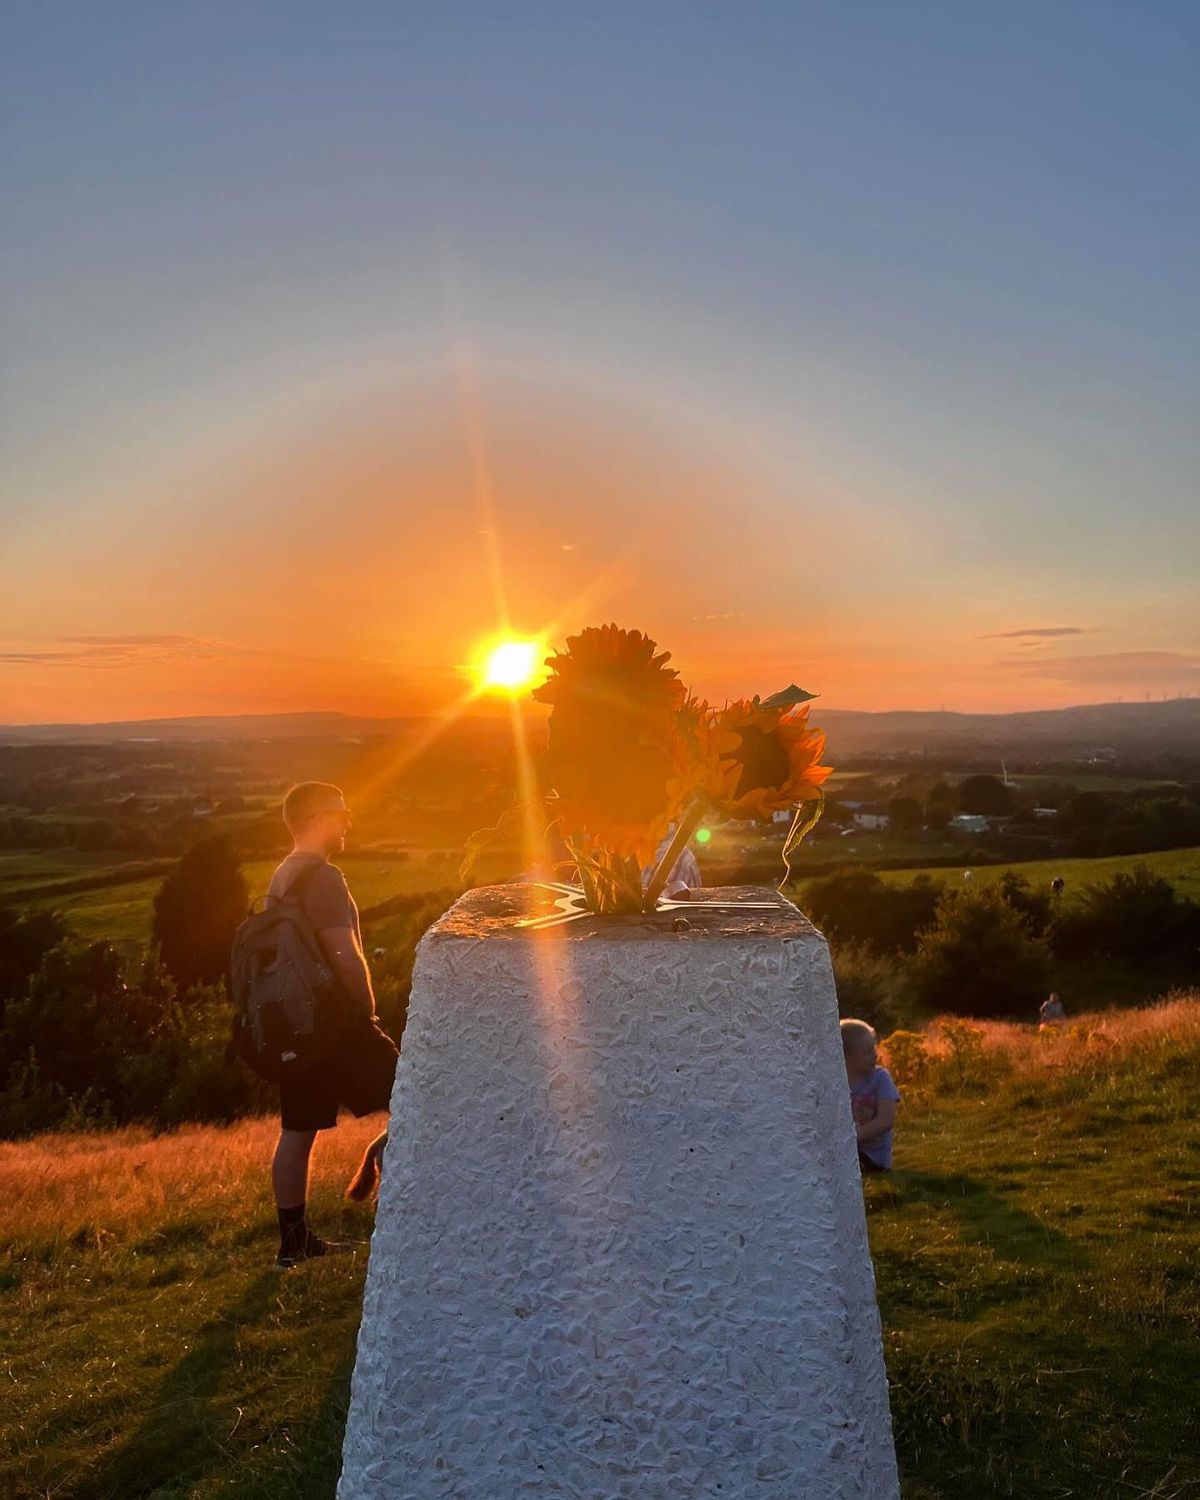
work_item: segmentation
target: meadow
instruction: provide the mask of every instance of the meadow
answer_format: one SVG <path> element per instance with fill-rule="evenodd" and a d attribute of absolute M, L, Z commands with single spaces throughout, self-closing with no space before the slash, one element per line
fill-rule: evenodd
<path fill-rule="evenodd" d="M 1200 901 L 1200 848 L 1182 848 L 1137 854 L 1070 859 L 1059 858 L 995 864 L 959 864 L 931 870 L 909 869 L 879 871 L 880 878 L 893 884 L 907 884 L 923 873 L 936 880 L 958 883 L 970 870 L 972 882 L 982 886 L 997 883 L 1008 872 L 1020 875 L 1032 885 L 1046 887 L 1055 878 L 1061 876 L 1065 882 L 1065 896 L 1087 885 L 1109 880 L 1117 873 L 1128 872 L 1141 865 L 1170 880 L 1181 896 Z"/>
<path fill-rule="evenodd" d="M 26 851 L 0 858 L 0 899 L 34 909 L 57 909 L 77 935 L 87 940 L 105 940 L 132 949 L 150 942 L 154 898 L 163 876 L 176 862 L 168 859 L 152 876 L 143 874 L 144 865 L 107 862 L 96 856 L 76 857 L 92 861 L 77 870 L 68 856 Z M 338 857 L 360 907 L 365 910 L 398 896 L 416 895 L 453 884 L 462 855 L 460 849 L 432 849 L 398 855 L 348 852 Z M 251 898 L 264 893 L 278 858 L 246 860 L 243 867 Z M 78 889 L 84 879 L 94 882 L 90 888 Z"/>
<path fill-rule="evenodd" d="M 154 874 L 147 873 L 147 862 L 115 861 L 111 855 L 34 851 L 0 853 L 0 902 L 60 911 L 76 935 L 89 940 L 108 940 L 131 950 L 150 941 L 153 897 L 173 860 L 152 862 Z M 1019 873 L 1035 885 L 1047 885 L 1056 875 L 1065 878 L 1068 894 L 1142 864 L 1172 880 L 1180 894 L 1200 901 L 1200 848 L 1187 848 L 1099 858 L 1061 858 L 1000 864 L 954 864 L 930 870 L 918 866 L 878 871 L 882 880 L 905 885 L 921 874 L 949 883 L 958 883 L 967 869 L 980 886 L 995 882 L 1007 871 Z M 430 847 L 396 854 L 352 850 L 338 857 L 361 909 L 366 910 L 394 898 L 454 886 L 462 849 Z M 821 846 L 816 864 L 808 853 L 792 887 L 802 905 L 805 882 L 837 866 L 871 861 L 871 850 L 855 841 L 856 849 Z M 277 860 L 248 860 L 243 867 L 251 895 L 263 893 Z M 754 848 L 778 863 L 777 844 L 757 839 Z M 914 861 L 930 851 L 914 844 L 909 851 Z"/>
<path fill-rule="evenodd" d="M 1193 1188 L 1200 1170 L 1200 996 L 1149 1009 L 1087 1016 L 1052 1034 L 999 1023 L 948 1023 L 894 1038 L 892 1061 L 906 1094 L 893 1176 L 864 1184 L 906 1500 L 1085 1497 L 1178 1500 L 1200 1493 L 1199 1217 Z M 338 1195 L 375 1121 L 345 1122 L 322 1144 L 314 1203 L 321 1228 L 364 1243 L 358 1254 L 280 1276 L 270 1269 L 275 1234 L 264 1175 L 275 1126 L 258 1118 L 227 1128 L 188 1128 L 156 1139 L 143 1130 L 51 1136 L 0 1146 L 0 1192 L 9 1208 L 0 1248 L 6 1398 L 0 1446 L 0 1494 L 61 1500 L 328 1500 L 333 1495 L 371 1215 Z"/>

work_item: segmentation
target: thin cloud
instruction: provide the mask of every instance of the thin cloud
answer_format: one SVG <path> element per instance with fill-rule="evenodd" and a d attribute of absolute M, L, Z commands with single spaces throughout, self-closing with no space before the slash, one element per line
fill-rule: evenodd
<path fill-rule="evenodd" d="M 1179 691 L 1200 687 L 1200 656 L 1180 652 L 1144 650 L 1063 657 L 1025 657 L 1002 660 L 996 664 L 1002 670 L 1076 686 L 1120 684 L 1144 690 L 1152 688 Z"/>
<path fill-rule="evenodd" d="M 1073 636 L 1096 632 L 1099 627 L 1085 627 L 1060 626 L 1056 627 L 1044 627 L 1026 628 L 988 634 L 977 637 L 977 640 L 1039 638 L 1053 638 Z"/>
<path fill-rule="evenodd" d="M 39 668 L 69 668 L 101 671 L 124 668 L 132 670 L 180 663 L 222 661 L 284 667 L 305 667 L 324 670 L 348 667 L 356 670 L 364 665 L 362 658 L 242 645 L 217 639 L 180 635 L 70 636 L 54 638 L 55 644 L 48 649 L 0 651 L 0 666 Z M 391 679 L 396 679 L 400 668 L 388 660 L 379 660 L 372 665 Z"/>
<path fill-rule="evenodd" d="M 61 636 L 54 638 L 64 644 L 103 647 L 163 647 L 208 646 L 214 644 L 209 640 L 188 635 L 166 634 L 132 634 L 128 635 L 83 635 Z"/>
<path fill-rule="evenodd" d="M 182 635 L 58 636 L 52 649 L 0 652 L 0 664 L 108 668 L 136 663 L 192 658 L 201 655 L 234 653 L 233 649 L 205 639 Z"/>

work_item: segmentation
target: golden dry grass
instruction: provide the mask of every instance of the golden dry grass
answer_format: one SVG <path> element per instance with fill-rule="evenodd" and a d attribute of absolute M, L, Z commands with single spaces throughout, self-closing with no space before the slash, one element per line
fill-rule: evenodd
<path fill-rule="evenodd" d="M 202 1215 L 215 1224 L 235 1224 L 253 1217 L 270 1217 L 268 1166 L 278 1132 L 278 1119 L 262 1117 L 227 1126 L 196 1126 L 157 1136 L 142 1127 L 92 1133 L 48 1134 L 20 1142 L 0 1143 L 0 1201 L 20 1209 L 10 1215 L 5 1240 L 47 1244 L 84 1234 L 115 1244 L 177 1220 Z M 336 1130 L 321 1133 L 314 1159 L 314 1195 L 324 1200 L 337 1197 L 355 1169 L 365 1146 L 381 1127 L 381 1115 L 359 1120 L 344 1118 Z"/>
<path fill-rule="evenodd" d="M 1174 993 L 1158 1003 L 1135 1009 L 1082 1012 L 1057 1025 L 1045 1026 L 939 1016 L 917 1032 L 897 1031 L 880 1043 L 881 1060 L 903 1082 L 928 1088 L 949 1087 L 956 1081 L 984 1083 L 1014 1076 L 1030 1083 L 1090 1078 L 1133 1066 L 1152 1070 L 1171 1054 L 1200 1052 L 1200 991 Z"/>

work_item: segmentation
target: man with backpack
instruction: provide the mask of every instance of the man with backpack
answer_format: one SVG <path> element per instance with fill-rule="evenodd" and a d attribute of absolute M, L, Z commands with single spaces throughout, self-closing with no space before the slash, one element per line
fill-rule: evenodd
<path fill-rule="evenodd" d="M 371 979 L 362 944 L 358 911 L 344 876 L 329 858 L 343 850 L 351 816 L 339 787 L 310 781 L 293 787 L 283 803 L 283 818 L 295 845 L 270 879 L 266 911 L 250 917 L 234 941 L 233 982 L 244 1056 L 265 1076 L 279 1079 L 282 1128 L 271 1168 L 280 1229 L 280 1269 L 339 1250 L 308 1229 L 306 1214 L 310 1160 L 317 1133 L 335 1126 L 340 1105 L 359 1116 L 388 1108 L 398 1050 L 378 1025 Z M 369 1146 L 367 1155 L 377 1162 L 383 1136 Z"/>

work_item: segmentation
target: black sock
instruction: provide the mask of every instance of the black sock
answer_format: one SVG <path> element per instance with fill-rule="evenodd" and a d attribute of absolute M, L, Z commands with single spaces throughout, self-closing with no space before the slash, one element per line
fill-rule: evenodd
<path fill-rule="evenodd" d="M 301 1249 L 304 1245 L 307 1233 L 306 1216 L 306 1203 L 294 1207 L 278 1209 L 278 1214 L 281 1242 L 281 1253 L 293 1253 Z"/>

